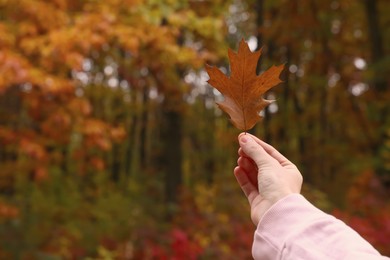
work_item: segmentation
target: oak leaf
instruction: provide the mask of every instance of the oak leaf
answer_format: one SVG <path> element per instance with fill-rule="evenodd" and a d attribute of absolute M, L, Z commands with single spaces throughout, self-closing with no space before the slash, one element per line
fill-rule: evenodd
<path fill-rule="evenodd" d="M 261 50 L 253 52 L 251 52 L 246 42 L 241 40 L 237 54 L 229 48 L 228 53 L 230 63 L 231 71 L 230 77 L 226 76 L 222 71 L 215 67 L 206 65 L 206 70 L 210 78 L 207 82 L 224 95 L 224 101 L 217 103 L 220 108 L 229 115 L 234 126 L 241 130 L 245 131 L 251 129 L 262 117 L 259 115 L 260 111 L 274 101 L 262 99 L 263 94 L 270 89 L 283 81 L 278 78 L 285 65 L 273 66 L 269 69 L 260 75 L 256 75 L 257 62 L 261 55 Z"/>

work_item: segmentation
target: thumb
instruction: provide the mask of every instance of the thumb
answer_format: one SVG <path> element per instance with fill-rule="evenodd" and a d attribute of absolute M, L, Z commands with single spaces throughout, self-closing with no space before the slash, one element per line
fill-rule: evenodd
<path fill-rule="evenodd" d="M 259 169 L 262 167 L 271 166 L 275 164 L 275 159 L 270 156 L 264 149 L 262 146 L 261 146 L 251 137 L 249 135 L 241 134 L 239 137 L 239 143 L 241 147 L 245 154 L 249 157 L 255 162 Z"/>

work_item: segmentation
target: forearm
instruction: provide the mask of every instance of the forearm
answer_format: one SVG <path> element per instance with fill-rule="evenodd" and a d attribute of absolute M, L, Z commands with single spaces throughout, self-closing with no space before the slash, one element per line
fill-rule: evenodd
<path fill-rule="evenodd" d="M 298 194 L 294 194 L 286 197 L 279 201 L 268 210 L 261 220 L 255 233 L 254 242 L 252 252 L 255 259 L 385 259 L 366 241 L 357 233 L 341 221 L 323 212 L 312 205 L 302 196 Z"/>

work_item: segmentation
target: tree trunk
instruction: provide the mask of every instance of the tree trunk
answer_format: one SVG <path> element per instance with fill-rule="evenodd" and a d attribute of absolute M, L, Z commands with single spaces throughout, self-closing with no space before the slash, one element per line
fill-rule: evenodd
<path fill-rule="evenodd" d="M 377 0 L 363 0 L 364 5 L 367 18 L 368 32 L 370 36 L 371 54 L 372 62 L 375 63 L 384 57 L 384 52 L 381 32 L 378 19 L 379 15 L 377 9 Z M 376 82 L 375 87 L 377 91 L 382 91 L 386 90 L 386 86 L 385 81 L 381 80 L 383 81 Z"/>
<path fill-rule="evenodd" d="M 257 44 L 256 51 L 263 47 L 263 38 L 261 32 L 262 31 L 264 18 L 263 19 L 264 13 L 264 0 L 257 0 L 254 7 L 256 15 L 256 21 L 257 35 L 256 33 Z M 262 59 L 260 57 L 257 64 L 256 73 L 259 74 L 261 70 L 261 61 Z M 256 133 L 256 124 L 253 128 L 248 131 L 249 133 L 254 134 Z"/>
<path fill-rule="evenodd" d="M 385 169 L 384 165 L 387 160 L 382 158 L 382 149 L 387 138 L 386 134 L 387 126 L 390 123 L 388 117 L 390 110 L 390 106 L 387 100 L 383 100 L 384 92 L 388 91 L 389 87 L 383 75 L 375 69 L 374 74 L 373 88 L 375 89 L 378 101 L 386 105 L 378 109 L 379 119 L 379 124 L 383 126 L 379 130 L 379 136 L 376 143 L 372 148 L 374 158 L 381 158 L 378 164 L 374 166 L 377 176 L 381 178 L 386 187 L 390 187 L 390 171 Z M 378 64 L 385 55 L 380 26 L 378 19 L 379 16 L 377 8 L 377 0 L 362 0 L 363 2 L 367 19 L 368 32 L 370 36 L 371 50 L 371 62 L 378 67 Z"/>
<path fill-rule="evenodd" d="M 140 128 L 140 167 L 143 171 L 146 167 L 147 156 L 146 152 L 147 150 L 146 148 L 147 128 L 149 109 L 148 97 L 149 89 L 146 85 L 143 89 L 142 98 L 143 107 L 141 117 Z"/>
<path fill-rule="evenodd" d="M 161 139 L 163 143 L 163 151 L 161 164 L 164 175 L 165 197 L 166 201 L 169 205 L 177 202 L 177 197 L 182 181 L 182 164 L 181 166 L 182 158 L 181 144 L 182 136 L 182 120 L 180 112 L 171 105 L 176 103 L 174 98 L 167 94 L 163 105 L 162 118 L 163 122 L 162 123 Z"/>
<path fill-rule="evenodd" d="M 138 122 L 138 117 L 136 113 L 132 112 L 132 115 L 130 115 L 131 119 L 129 121 L 127 137 L 127 141 L 126 145 L 125 156 L 126 160 L 125 161 L 125 175 L 128 176 L 130 175 L 134 148 L 133 146 L 135 139 L 134 141 L 134 137 L 136 130 L 136 126 Z M 131 96 L 131 103 L 132 103 L 134 107 L 137 101 L 136 97 L 136 93 L 134 90 Z"/>

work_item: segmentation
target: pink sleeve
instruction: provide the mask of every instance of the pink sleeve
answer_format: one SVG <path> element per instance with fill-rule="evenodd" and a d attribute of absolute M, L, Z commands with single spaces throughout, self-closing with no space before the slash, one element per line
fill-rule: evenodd
<path fill-rule="evenodd" d="M 259 259 L 263 260 L 272 259 L 332 259 L 349 259 L 353 260 L 386 259 L 390 259 L 382 256 L 366 241 L 356 232 L 341 221 L 332 216 L 325 213 L 315 207 L 300 194 L 292 194 L 279 201 L 267 211 L 261 220 L 254 235 L 254 241 L 252 251 L 254 259 Z"/>

